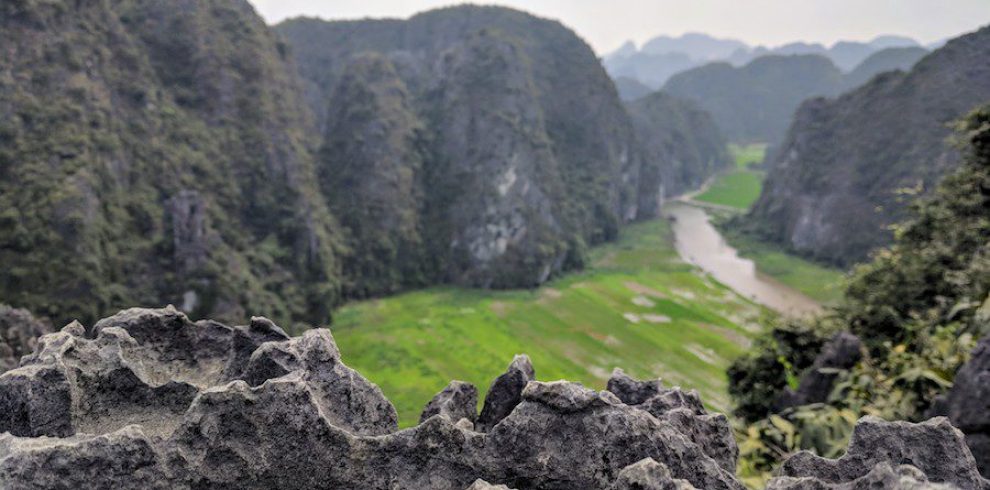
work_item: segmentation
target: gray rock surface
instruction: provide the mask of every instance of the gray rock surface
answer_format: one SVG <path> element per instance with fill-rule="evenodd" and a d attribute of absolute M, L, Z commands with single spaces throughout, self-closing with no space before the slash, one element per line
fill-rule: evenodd
<path fill-rule="evenodd" d="M 426 406 L 420 417 L 420 423 L 435 415 L 445 415 L 453 421 L 465 419 L 472 423 L 477 419 L 478 390 L 474 385 L 460 381 L 453 381 L 434 397 Z"/>
<path fill-rule="evenodd" d="M 491 385 L 486 395 L 483 407 L 477 421 L 478 430 L 486 432 L 511 412 L 520 403 L 522 391 L 529 382 L 535 380 L 535 372 L 529 357 L 525 355 L 517 355 L 510 364 L 506 372 L 499 376 Z"/>
<path fill-rule="evenodd" d="M 978 344 L 972 353 L 971 359 L 956 373 L 953 386 L 941 404 L 944 415 L 948 416 L 953 425 L 965 433 L 966 440 L 981 472 L 985 475 L 990 475 L 990 337 L 984 337 Z"/>
<path fill-rule="evenodd" d="M 651 458 L 647 458 L 625 468 L 620 473 L 617 479 L 610 488 L 610 490 L 696 490 L 694 486 L 684 480 L 674 479 L 667 467 Z"/>
<path fill-rule="evenodd" d="M 850 482 L 836 483 L 827 483 L 819 479 L 807 477 L 800 478 L 786 477 L 775 478 L 768 485 L 767 490 L 868 490 L 879 489 L 902 490 L 955 490 L 959 487 L 947 484 L 931 483 L 919 469 L 909 465 L 901 465 L 895 468 L 885 462 L 877 465 L 867 474 Z"/>
<path fill-rule="evenodd" d="M 504 485 L 493 485 L 483 480 L 479 479 L 472 484 L 467 490 L 513 490 Z"/>
<path fill-rule="evenodd" d="M 265 318 L 254 318 L 248 326 L 230 327 L 211 321 L 192 322 L 174 308 L 126 310 L 87 329 L 77 323 L 43 337 L 23 365 L 0 376 L 0 448 L 0 488 L 88 488 L 392 489 L 720 489 L 743 490 L 733 474 L 737 452 L 726 418 L 704 412 L 696 393 L 627 378 L 619 371 L 610 386 L 622 394 L 591 390 L 573 382 L 536 382 L 529 358 L 519 355 L 495 382 L 487 400 L 487 432 L 475 431 L 471 421 L 478 394 L 470 384 L 454 382 L 427 406 L 428 417 L 415 427 L 398 431 L 394 409 L 376 386 L 345 365 L 329 330 L 315 329 L 292 339 Z M 834 487 L 851 482 L 949 482 L 961 488 L 984 488 L 960 433 L 942 419 L 924 424 L 887 424 L 866 418 L 857 430 L 848 456 L 835 462 L 800 454 L 789 461 L 779 485 L 819 485 L 793 488 L 867 488 L 862 486 Z M 918 470 L 891 469 L 894 465 L 913 464 Z"/>
<path fill-rule="evenodd" d="M 965 444 L 963 434 L 943 417 L 934 418 L 922 423 L 887 422 L 867 415 L 857 423 L 845 455 L 834 460 L 819 457 L 809 452 L 799 452 L 784 462 L 779 475 L 790 478 L 771 482 L 770 488 L 785 489 L 840 489 L 879 488 L 866 483 L 893 478 L 879 465 L 886 465 L 888 470 L 894 466 L 909 465 L 915 468 L 909 472 L 908 478 L 923 484 L 925 479 L 933 483 L 945 484 L 964 489 L 989 489 L 990 483 L 979 475 L 974 458 Z M 898 479 L 904 476 L 904 471 L 898 470 Z"/>
<path fill-rule="evenodd" d="M 36 344 L 37 338 L 53 331 L 52 327 L 48 322 L 35 318 L 28 310 L 14 308 L 0 303 L 0 373 L 14 368 L 19 365 L 21 357 L 32 352 Z"/>
<path fill-rule="evenodd" d="M 625 403 L 641 409 L 676 428 L 702 448 L 706 455 L 715 459 L 722 468 L 728 471 L 735 471 L 738 459 L 738 450 L 730 423 L 723 414 L 708 414 L 703 405 L 697 392 L 693 390 L 686 392 L 679 388 L 665 389 L 659 379 L 642 381 L 633 379 L 617 368 L 613 373 L 607 384 L 607 389 Z"/>

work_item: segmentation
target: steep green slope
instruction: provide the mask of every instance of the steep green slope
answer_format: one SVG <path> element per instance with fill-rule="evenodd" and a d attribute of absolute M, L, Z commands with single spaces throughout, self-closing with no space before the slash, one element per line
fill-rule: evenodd
<path fill-rule="evenodd" d="M 656 207 L 651 212 L 656 214 L 660 201 L 647 202 L 656 195 L 651 189 L 662 188 L 657 197 L 662 198 L 675 196 L 698 187 L 710 176 L 730 166 L 731 162 L 724 138 L 711 116 L 696 104 L 661 92 L 656 92 L 627 104 L 627 108 L 633 119 L 643 154 L 644 167 L 640 174 L 640 195 L 646 197 L 638 203 L 641 210 Z"/>
<path fill-rule="evenodd" d="M 872 249 L 890 242 L 889 226 L 903 218 L 910 196 L 931 189 L 938 179 L 956 166 L 959 154 L 943 142 L 949 134 L 949 123 L 990 98 L 990 28 L 955 39 L 917 63 L 910 72 L 883 74 L 861 88 L 833 100 L 818 99 L 807 102 L 801 108 L 785 142 L 769 159 L 771 170 L 766 185 L 746 224 L 757 235 L 810 257 L 844 266 L 865 259 Z"/>
<path fill-rule="evenodd" d="M 695 101 L 712 115 L 729 140 L 738 143 L 774 143 L 783 139 L 794 112 L 802 101 L 810 97 L 838 94 L 842 87 L 843 74 L 827 58 L 817 55 L 774 56 L 759 57 L 738 69 L 727 63 L 714 63 L 683 72 L 674 76 L 664 85 L 663 90 L 673 95 Z"/>
<path fill-rule="evenodd" d="M 318 173 L 337 177 L 322 180 L 324 193 L 334 197 L 334 210 L 353 233 L 342 258 L 347 293 L 356 296 L 381 295 L 417 285 L 443 283 L 496 288 L 531 287 L 584 264 L 587 246 L 614 239 L 621 224 L 656 216 L 663 177 L 670 189 L 685 185 L 683 174 L 704 176 L 720 164 L 721 143 L 710 122 L 695 108 L 666 103 L 666 123 L 639 135 L 591 47 L 561 24 L 509 9 L 495 7 L 461 6 L 430 11 L 405 20 L 323 21 L 303 18 L 286 21 L 275 28 L 291 45 L 307 87 L 307 97 L 326 139 L 318 164 Z M 354 63 L 371 53 L 388 80 L 354 76 Z M 404 257 L 420 257 L 417 270 L 403 270 Z M 348 207 L 359 209 L 358 218 L 349 217 Z"/>
<path fill-rule="evenodd" d="M 336 300 L 335 225 L 318 194 L 308 148 L 313 132 L 285 56 L 286 51 L 245 1 L 98 0 L 85 2 L 17 0 L 0 6 L 0 189 L 0 298 L 62 323 L 76 317 L 87 323 L 127 305 L 177 303 L 195 314 L 235 321 L 252 311 L 284 321 L 324 322 Z"/>
<path fill-rule="evenodd" d="M 398 409 L 403 425 L 414 424 L 427 401 L 453 378 L 473 382 L 484 392 L 491 380 L 505 369 L 506 360 L 523 351 L 532 357 L 540 380 L 571 379 L 602 388 L 613 367 L 621 367 L 637 377 L 663 377 L 668 384 L 699 389 L 705 402 L 717 408 L 726 408 L 724 368 L 748 345 L 761 310 L 679 260 L 667 222 L 658 220 L 636 224 L 622 230 L 618 242 L 593 249 L 589 270 L 555 281 L 533 291 L 491 292 L 445 288 L 437 288 L 347 305 L 335 317 L 333 333 L 342 350 L 348 352 L 348 363 L 379 384 Z"/>
<path fill-rule="evenodd" d="M 907 71 L 916 63 L 930 52 L 922 47 L 898 47 L 884 49 L 873 54 L 857 66 L 845 76 L 845 85 L 847 89 L 854 89 L 864 84 L 878 74 L 896 70 Z"/>

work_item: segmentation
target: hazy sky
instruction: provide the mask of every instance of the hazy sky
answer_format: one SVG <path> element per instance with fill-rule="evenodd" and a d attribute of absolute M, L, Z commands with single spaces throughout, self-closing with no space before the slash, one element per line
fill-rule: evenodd
<path fill-rule="evenodd" d="M 777 45 L 797 40 L 831 43 L 840 39 L 867 40 L 879 34 L 898 34 L 911 36 L 925 43 L 967 32 L 990 23 L 990 0 L 496 0 L 481 3 L 497 4 L 515 7 L 546 17 L 557 19 L 575 30 L 601 54 L 611 51 L 629 39 L 641 43 L 658 34 L 678 35 L 687 32 L 705 32 L 716 36 L 737 38 L 752 44 Z M 369 17 L 406 17 L 420 11 L 462 2 L 446 0 L 250 0 L 271 24 L 295 15 L 308 15 L 331 19 L 349 19 Z"/>

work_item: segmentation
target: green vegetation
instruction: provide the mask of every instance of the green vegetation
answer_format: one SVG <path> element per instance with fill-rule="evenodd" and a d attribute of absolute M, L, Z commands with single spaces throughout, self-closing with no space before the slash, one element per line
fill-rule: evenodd
<path fill-rule="evenodd" d="M 738 250 L 739 255 L 754 261 L 759 271 L 775 279 L 823 304 L 829 305 L 837 303 L 843 295 L 845 283 L 845 274 L 842 270 L 824 266 L 786 252 L 775 245 L 759 241 L 748 235 L 740 233 L 731 228 L 721 227 L 720 230 L 728 243 Z"/>
<path fill-rule="evenodd" d="M 335 316 L 334 335 L 348 363 L 377 383 L 397 406 L 403 426 L 415 423 L 424 404 L 453 378 L 475 383 L 483 393 L 516 353 L 530 354 L 540 379 L 568 378 L 602 389 L 613 367 L 620 367 L 637 377 L 663 377 L 670 384 L 699 389 L 705 402 L 718 411 L 727 408 L 725 367 L 747 348 L 762 310 L 678 259 L 668 222 L 660 220 L 636 224 L 622 230 L 618 241 L 592 250 L 589 270 L 556 281 L 534 291 L 487 291 L 437 288 L 347 305 Z"/>
<path fill-rule="evenodd" d="M 731 170 L 716 177 L 712 185 L 694 200 L 742 210 L 748 209 L 760 195 L 764 173 L 756 168 L 763 160 L 767 145 L 759 144 L 753 144 L 744 146 L 732 144 L 729 149 L 736 166 Z"/>
<path fill-rule="evenodd" d="M 829 456 L 844 444 L 851 428 L 849 421 L 867 413 L 885 418 L 916 421 L 924 418 L 937 397 L 951 387 L 956 371 L 966 361 L 976 340 L 990 331 L 990 161 L 990 106 L 972 114 L 959 127 L 958 137 L 964 144 L 962 169 L 946 178 L 932 196 L 915 203 L 912 218 L 897 228 L 894 244 L 876 255 L 872 263 L 857 268 L 841 302 L 817 319 L 776 324 L 757 340 L 754 350 L 735 362 L 728 373 L 736 414 L 752 424 L 743 431 L 741 470 L 757 481 L 767 475 L 785 454 L 807 448 Z M 775 400 L 808 370 L 827 339 L 841 330 L 857 335 L 864 343 L 863 359 L 849 371 L 841 373 L 824 403 L 789 408 L 773 415 Z"/>
<path fill-rule="evenodd" d="M 734 217 L 749 207 L 758 197 L 764 173 L 757 168 L 764 160 L 766 145 L 759 144 L 743 145 L 730 144 L 729 149 L 735 163 L 734 169 L 718 177 L 710 188 L 694 200 L 721 206 L 716 209 L 710 209 L 714 224 L 718 227 L 727 241 L 744 257 L 754 261 L 761 272 L 799 291 L 823 304 L 835 304 L 842 295 L 844 273 L 840 270 L 826 267 L 788 253 L 777 246 L 756 239 L 750 235 L 739 232 L 735 227 L 725 225 Z"/>

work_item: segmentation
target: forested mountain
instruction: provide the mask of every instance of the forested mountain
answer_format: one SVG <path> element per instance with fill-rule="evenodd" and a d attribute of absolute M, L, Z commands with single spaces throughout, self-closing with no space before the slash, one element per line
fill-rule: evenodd
<path fill-rule="evenodd" d="M 844 75 L 832 62 L 820 55 L 771 55 L 758 58 L 739 68 L 723 63 L 714 63 L 689 70 L 673 76 L 662 89 L 679 97 L 695 101 L 712 114 L 729 139 L 738 142 L 760 142 L 779 143 L 785 136 L 794 113 L 803 101 L 809 98 L 824 96 L 834 96 L 863 84 L 878 74 L 888 71 L 909 69 L 928 52 L 918 47 L 890 48 L 875 52 L 849 73 Z"/>
<path fill-rule="evenodd" d="M 656 200 L 649 202 L 652 195 L 648 189 L 662 187 L 661 197 L 671 197 L 700 187 L 708 177 L 724 169 L 731 164 L 726 142 L 711 115 L 692 102 L 661 92 L 655 92 L 627 104 L 642 145 L 644 167 L 640 175 L 641 195 L 647 196 L 639 205 L 642 210 L 659 204 Z"/>
<path fill-rule="evenodd" d="M 761 196 L 747 220 L 747 226 L 763 236 L 807 256 L 845 266 L 864 259 L 873 248 L 890 242 L 889 226 L 903 218 L 903 211 L 913 195 L 925 192 L 958 163 L 958 152 L 944 141 L 949 134 L 949 123 L 990 99 L 990 27 L 955 39 L 917 63 L 909 73 L 895 72 L 876 77 L 866 85 L 834 100 L 816 99 L 803 103 L 783 145 L 769 159 L 772 170 Z"/>
<path fill-rule="evenodd" d="M 842 71 L 849 73 L 871 56 L 883 50 L 894 48 L 921 48 L 915 40 L 900 36 L 880 36 L 868 42 L 840 41 L 829 47 L 818 43 L 794 42 L 771 48 L 760 46 L 753 47 L 737 40 L 717 38 L 703 34 L 693 33 L 677 37 L 659 36 L 647 42 L 640 48 L 630 41 L 604 57 L 604 64 L 611 76 L 632 78 L 658 89 L 671 77 L 681 72 L 712 62 L 726 62 L 738 67 L 764 56 L 819 55 L 826 57 Z"/>
<path fill-rule="evenodd" d="M 348 290 L 358 295 L 378 294 L 414 284 L 444 281 L 483 287 L 532 286 L 559 272 L 582 264 L 585 247 L 612 238 L 623 222 L 656 215 L 661 185 L 640 186 L 641 176 L 666 164 L 675 165 L 671 150 L 665 155 L 640 151 L 640 140 L 610 81 L 589 47 L 563 25 L 502 8 L 468 6 L 431 11 L 405 20 L 330 22 L 295 18 L 276 27 L 292 47 L 327 140 L 318 164 L 325 195 L 339 196 L 332 207 L 344 223 L 351 232 L 345 264 Z M 420 257 L 416 271 L 398 271 L 412 257 Z"/>
<path fill-rule="evenodd" d="M 727 63 L 713 63 L 681 73 L 673 77 L 664 85 L 663 90 L 673 95 L 694 101 L 711 113 L 728 139 L 735 142 L 775 142 L 781 140 L 790 122 L 791 115 L 802 101 L 810 97 L 839 94 L 842 86 L 843 74 L 825 57 L 814 55 L 797 55 L 793 56 L 767 56 L 759 58 L 738 69 Z"/>
<path fill-rule="evenodd" d="M 4 301 L 54 319 L 58 326 L 75 317 L 88 322 L 126 305 L 174 303 L 195 314 L 238 320 L 249 314 L 245 307 L 288 320 L 321 321 L 337 298 L 339 274 L 336 259 L 337 228 L 318 190 L 310 149 L 315 134 L 284 46 L 245 1 L 147 0 L 93 1 L 1 2 L 0 9 L 0 201 L 0 295 Z"/>
<path fill-rule="evenodd" d="M 871 55 L 845 76 L 845 89 L 854 89 L 864 84 L 878 74 L 895 70 L 908 71 L 921 59 L 930 52 L 922 47 L 893 47 L 878 51 Z"/>
<path fill-rule="evenodd" d="M 619 77 L 614 79 L 615 85 L 620 97 L 624 101 L 632 101 L 649 94 L 655 90 L 635 79 L 627 77 Z"/>
<path fill-rule="evenodd" d="M 681 161 L 643 149 L 632 120 L 590 47 L 564 26 L 510 9 L 469 6 L 438 10 L 403 20 L 337 22 L 297 19 L 270 30 L 245 0 L 98 0 L 90 2 L 4 2 L 0 11 L 0 229 L 0 299 L 62 324 L 74 317 L 88 322 L 125 306 L 175 304 L 195 316 L 239 321 L 251 311 L 288 323 L 324 324 L 339 301 L 440 282 L 493 288 L 532 286 L 563 270 L 581 267 L 586 246 L 614 238 L 622 223 L 655 215 L 663 183 L 641 187 L 639 175 Z"/>

